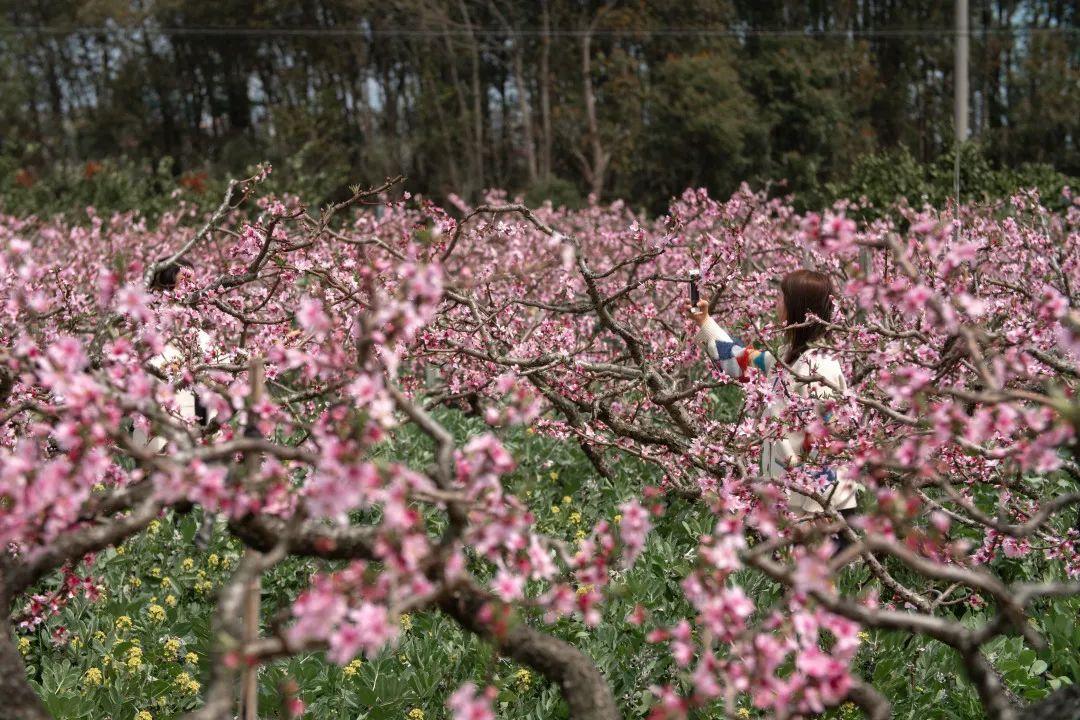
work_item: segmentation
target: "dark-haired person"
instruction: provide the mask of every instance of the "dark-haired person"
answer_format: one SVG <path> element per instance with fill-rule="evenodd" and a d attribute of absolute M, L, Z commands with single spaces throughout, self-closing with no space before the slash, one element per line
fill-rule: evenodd
<path fill-rule="evenodd" d="M 183 420 L 197 422 L 203 429 L 209 426 L 211 418 L 208 410 L 193 391 L 186 389 L 176 391 L 177 410 Z M 184 269 L 193 267 L 189 262 L 182 260 L 157 269 L 150 284 L 150 291 L 169 292 L 175 290 L 178 284 L 180 272 Z M 174 343 L 167 343 L 160 354 L 151 360 L 151 364 L 158 370 L 165 370 L 169 365 L 182 363 L 185 359 L 184 355 Z M 196 546 L 201 550 L 209 545 L 216 519 L 214 515 L 206 515 L 199 526 L 195 539 Z M 150 438 L 140 430 L 136 429 L 133 434 L 133 440 L 156 452 L 162 452 L 167 444 L 166 439 L 159 437 Z M 200 352 L 205 354 L 209 349 L 211 341 L 209 336 L 199 329 L 197 339 Z"/>
<path fill-rule="evenodd" d="M 783 360 L 794 375 L 804 377 L 819 376 L 826 381 L 793 382 L 793 390 L 804 396 L 824 400 L 834 396 L 834 387 L 843 392 L 847 384 L 840 364 L 828 349 L 819 344 L 826 334 L 833 314 L 833 289 L 829 276 L 812 270 L 796 270 L 782 279 L 777 311 L 779 323 L 785 327 L 786 343 Z M 730 376 L 745 381 L 752 367 L 767 374 L 777 370 L 777 359 L 767 350 L 758 350 L 737 341 L 710 316 L 707 301 L 701 300 L 696 307 L 688 306 L 687 311 L 700 328 L 694 340 Z M 780 479 L 788 469 L 800 463 L 811 447 L 811 439 L 804 430 L 794 430 L 782 439 L 763 441 L 760 472 L 767 479 Z M 847 479 L 840 468 L 830 468 L 827 462 L 821 464 L 829 484 L 822 494 L 829 498 L 830 507 L 847 515 L 855 508 L 861 486 Z M 804 495 L 789 491 L 789 508 L 799 514 L 815 514 L 824 511 L 819 503 Z M 782 394 L 767 410 L 772 417 L 780 416 L 787 404 Z M 842 547 L 847 543 L 842 534 L 837 540 Z"/>

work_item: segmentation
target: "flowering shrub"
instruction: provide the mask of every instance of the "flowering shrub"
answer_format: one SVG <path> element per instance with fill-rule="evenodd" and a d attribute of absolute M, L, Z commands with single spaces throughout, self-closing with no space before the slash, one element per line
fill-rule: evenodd
<path fill-rule="evenodd" d="M 1014 717 L 1014 697 L 985 650 L 1014 632 L 1036 651 L 1046 645 L 1031 609 L 1080 591 L 1072 505 L 1080 501 L 1073 444 L 1080 411 L 1073 401 L 1080 319 L 1073 310 L 1080 206 L 1053 215 L 1026 194 L 1001 207 L 909 212 L 901 227 L 883 219 L 860 229 L 840 206 L 821 216 L 798 217 L 782 202 L 743 191 L 724 203 L 689 190 L 656 222 L 637 217 L 619 203 L 577 212 L 524 208 L 494 194 L 481 208 L 459 207 L 460 221 L 428 203 L 379 199 L 391 182 L 314 213 L 292 197 L 255 197 L 267 170 L 231 185 L 221 208 L 192 230 L 186 207 L 149 228 L 133 217 L 95 218 L 87 228 L 2 217 L 0 468 L 0 594 L 20 623 L 38 624 L 53 600 L 20 597 L 55 570 L 68 568 L 62 596 L 98 589 L 75 574 L 86 555 L 117 547 L 167 512 L 220 515 L 246 552 L 216 595 L 209 676 L 202 683 L 185 669 L 172 682 L 199 700 L 192 717 L 230 716 L 242 668 L 317 650 L 346 670 L 400 643 L 404 616 L 436 609 L 503 655 L 558 685 L 572 718 L 617 718 L 620 705 L 596 662 L 550 628 L 568 617 L 595 628 L 672 501 L 687 502 L 704 521 L 686 566 L 668 568 L 685 601 L 680 619 L 638 602 L 625 620 L 670 658 L 671 670 L 651 683 L 654 718 L 753 708 L 780 716 L 811 715 L 851 701 L 875 718 L 888 716 L 888 699 L 852 667 L 869 628 L 930 636 L 956 651 L 988 717 Z M 807 377 L 753 375 L 733 393 L 731 379 L 704 366 L 689 344 L 681 310 L 691 269 L 702 272 L 706 299 L 757 345 L 775 343 L 775 281 L 800 265 L 828 272 L 841 292 L 832 338 L 851 384 L 824 407 L 790 390 Z M 549 500 L 542 515 L 509 477 L 520 467 L 500 438 L 522 423 L 533 433 L 577 444 L 601 479 L 629 460 L 659 476 L 618 498 L 618 517 L 585 518 L 573 503 Z M 244 629 L 241 608 L 251 581 L 298 557 L 326 559 L 256 636 Z M 810 519 L 788 508 L 792 489 L 828 507 L 823 463 L 857 477 L 867 490 L 853 519 L 830 510 Z M 794 427 L 806 428 L 817 458 L 771 481 L 756 472 L 762 440 Z M 50 716 L 17 667 L 22 657 L 5 632 L 0 640 L 0 693 L 31 718 Z M 457 718 L 492 718 L 496 691 L 466 683 L 448 693 L 445 709 Z M 166 570 L 157 597 L 135 621 L 167 636 L 178 589 Z M 490 428 L 459 443 L 441 419 L 447 406 L 482 419 Z M 425 437 L 426 461 L 406 464 L 392 446 L 408 430 Z M 1016 580 L 1002 570 L 1018 559 L 1038 564 L 1039 581 Z M 132 646 L 117 660 L 138 671 L 146 655 Z M 780 416 L 763 411 L 781 392 L 793 398 Z M 185 640 L 169 637 L 161 648 L 179 661 Z M 550 531 L 555 516 L 574 526 L 572 539 Z M 957 606 L 980 609 L 979 622 L 958 620 Z M 107 681 L 101 669 L 82 678 L 88 687 Z M 365 203 L 382 203 L 382 214 L 355 211 Z M 288 714 L 304 705 L 290 689 Z M 836 554 L 837 533 L 852 542 Z"/>

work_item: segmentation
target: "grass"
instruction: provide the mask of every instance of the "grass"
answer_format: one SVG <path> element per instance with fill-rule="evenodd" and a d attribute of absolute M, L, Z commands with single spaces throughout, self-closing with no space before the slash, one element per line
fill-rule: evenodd
<path fill-rule="evenodd" d="M 197 684 L 206 683 L 213 597 L 237 561 L 242 547 L 219 531 L 205 552 L 194 549 L 195 516 L 168 515 L 120 547 L 101 552 L 91 572 L 103 580 L 107 596 L 93 604 L 79 597 L 21 642 L 31 678 L 55 717 L 131 720 L 142 710 L 158 720 L 177 716 L 197 703 Z M 314 653 L 278 662 L 260 671 L 260 710 L 263 717 L 279 717 L 279 683 L 294 677 L 311 718 L 322 720 L 434 720 L 447 717 L 444 700 L 463 681 L 494 685 L 499 691 L 497 706 L 500 717 L 544 720 L 568 717 L 558 690 L 530 671 L 501 658 L 436 611 L 404 618 L 402 641 L 376 658 L 341 668 Z M 703 504 L 674 499 L 633 569 L 616 574 L 600 626 L 590 629 L 577 620 L 562 620 L 550 630 L 591 655 L 610 682 L 626 718 L 644 717 L 652 701 L 649 686 L 679 681 L 665 646 L 647 643 L 645 629 L 624 621 L 636 602 L 647 606 L 655 622 L 674 622 L 690 613 L 679 584 L 694 562 L 697 537 L 711 531 L 715 519 Z M 660 480 L 655 470 L 630 461 L 617 464 L 612 480 L 598 476 L 576 445 L 554 441 L 516 428 L 502 438 L 519 463 L 507 484 L 535 510 L 540 530 L 571 542 L 601 518 L 613 518 L 619 504 Z M 888 632 L 870 631 L 857 660 L 857 669 L 892 700 L 896 719 L 981 718 L 982 712 L 952 650 L 934 641 Z M 1074 599 L 1040 606 L 1034 620 L 1051 645 L 1038 654 L 1016 637 L 999 638 L 986 649 L 1014 692 L 1027 700 L 1042 697 L 1059 684 L 1080 681 L 1080 631 L 1075 624 L 1080 604 Z M 264 618 L 292 600 L 311 574 L 328 564 L 291 558 L 264 579 Z M 428 441 L 408 428 L 381 447 L 381 454 L 422 467 L 431 456 Z M 759 576 L 744 571 L 737 578 L 761 609 L 778 599 L 780 588 Z M 1036 561 L 1003 560 L 1007 567 L 994 568 L 1009 578 L 1040 577 L 1048 570 Z M 485 429 L 477 420 L 448 412 L 441 417 L 461 441 Z M 851 591 L 871 584 L 867 571 L 855 567 L 839 580 Z M 860 717 L 851 705 L 826 712 L 828 718 Z M 957 605 L 964 622 L 978 623 L 981 614 Z M 59 625 L 67 629 L 67 642 L 53 642 L 52 633 Z M 43 582 L 40 593 L 58 586 L 58 577 Z M 743 717 L 760 717 L 747 704 Z M 706 709 L 698 717 L 717 716 Z"/>

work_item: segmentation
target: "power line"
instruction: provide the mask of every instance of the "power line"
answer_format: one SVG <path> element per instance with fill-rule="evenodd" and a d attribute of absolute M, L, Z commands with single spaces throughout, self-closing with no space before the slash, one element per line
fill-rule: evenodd
<path fill-rule="evenodd" d="M 721 28 L 602 29 L 588 30 L 577 29 L 503 28 L 484 27 L 471 29 L 453 28 L 442 29 L 337 27 L 323 28 L 304 27 L 290 28 L 193 27 L 47 26 L 0 26 L 0 35 L 95 36 L 134 37 L 145 35 L 188 37 L 308 37 L 317 38 L 350 37 L 368 38 L 381 37 L 468 37 L 473 36 L 516 37 L 582 37 L 586 36 L 629 37 L 655 36 L 664 37 L 706 37 L 742 39 L 752 37 L 797 38 L 876 38 L 957 37 L 955 29 L 935 28 L 845 30 Z M 967 31 L 966 37 L 1008 35 L 1080 35 L 1080 27 L 1058 27 L 987 28 Z"/>

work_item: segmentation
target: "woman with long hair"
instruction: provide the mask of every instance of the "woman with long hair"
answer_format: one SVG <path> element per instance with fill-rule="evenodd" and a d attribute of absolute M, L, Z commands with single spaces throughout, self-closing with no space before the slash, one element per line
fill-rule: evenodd
<path fill-rule="evenodd" d="M 828 275 L 815 271 L 803 269 L 788 273 L 781 281 L 777 309 L 778 322 L 785 327 L 786 343 L 782 366 L 790 368 L 795 380 L 794 391 L 805 397 L 826 400 L 847 389 L 846 381 L 840 364 L 829 350 L 820 344 L 827 334 L 834 307 L 832 283 Z M 772 373 L 779 363 L 769 350 L 758 350 L 737 341 L 709 315 L 709 302 L 702 300 L 695 306 L 688 306 L 688 313 L 700 328 L 693 342 L 702 346 L 709 357 L 730 376 L 745 381 L 753 368 L 764 373 Z M 780 480 L 787 470 L 805 462 L 813 444 L 805 429 L 795 429 L 779 440 L 763 440 L 760 474 L 767 480 Z M 845 478 L 841 469 L 829 466 L 828 461 L 820 463 L 827 488 L 821 492 L 830 508 L 849 514 L 855 507 L 861 486 Z M 823 512 L 822 504 L 792 489 L 789 493 L 789 508 L 797 514 L 814 514 Z M 768 408 L 769 414 L 777 418 L 789 404 L 780 392 L 779 399 Z M 840 544 L 846 544 L 840 535 Z"/>

